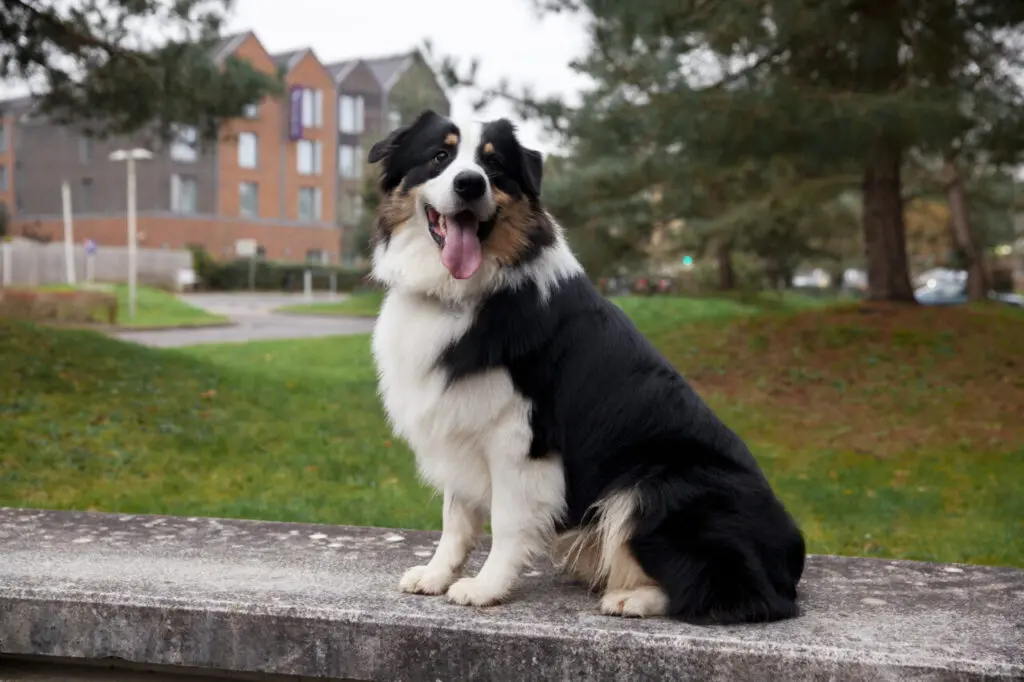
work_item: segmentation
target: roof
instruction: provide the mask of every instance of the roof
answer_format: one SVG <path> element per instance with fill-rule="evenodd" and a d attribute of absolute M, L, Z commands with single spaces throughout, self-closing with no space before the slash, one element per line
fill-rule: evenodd
<path fill-rule="evenodd" d="M 325 68 L 330 72 L 336 83 L 339 83 L 345 79 L 359 63 L 360 59 L 350 59 L 329 64 L 325 64 Z"/>
<path fill-rule="evenodd" d="M 287 72 L 291 71 L 299 62 L 311 49 L 307 47 L 270 55 L 271 59 L 280 67 L 281 67 Z"/>
<path fill-rule="evenodd" d="M 247 38 L 255 34 L 251 31 L 245 31 L 223 36 L 215 45 L 212 52 L 214 61 L 219 63 L 228 58 L 242 43 Z"/>
<path fill-rule="evenodd" d="M 21 95 L 0 99 L 0 115 L 7 116 L 11 116 L 21 120 L 27 120 L 25 116 L 32 113 L 38 100 L 37 96 L 31 95 Z"/>
<path fill-rule="evenodd" d="M 413 53 L 405 53 L 398 55 L 394 55 L 369 59 L 364 60 L 383 89 L 388 90 L 392 87 L 399 76 L 406 71 L 412 63 L 412 59 Z"/>

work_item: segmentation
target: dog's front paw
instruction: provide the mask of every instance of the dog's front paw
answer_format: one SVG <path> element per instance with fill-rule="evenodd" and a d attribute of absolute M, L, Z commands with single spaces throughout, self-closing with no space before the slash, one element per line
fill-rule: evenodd
<path fill-rule="evenodd" d="M 452 572 L 437 569 L 424 565 L 411 568 L 402 577 L 399 584 L 401 590 L 405 592 L 426 595 L 441 595 L 451 586 L 455 578 Z"/>
<path fill-rule="evenodd" d="M 450 602 L 463 605 L 484 606 L 498 605 L 507 595 L 507 590 L 502 587 L 478 578 L 463 578 L 451 585 L 447 592 L 447 597 Z"/>

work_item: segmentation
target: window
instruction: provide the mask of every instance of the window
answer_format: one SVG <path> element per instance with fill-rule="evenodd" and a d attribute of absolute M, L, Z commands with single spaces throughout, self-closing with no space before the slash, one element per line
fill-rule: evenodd
<path fill-rule="evenodd" d="M 7 191 L 9 188 L 8 170 L 6 165 L 0 165 L 0 191 Z"/>
<path fill-rule="evenodd" d="M 6 125 L 3 121 L 0 121 L 0 154 L 6 153 L 8 148 L 8 137 Z"/>
<path fill-rule="evenodd" d="M 400 112 L 394 110 L 388 113 L 389 131 L 395 130 L 401 126 L 401 116 Z"/>
<path fill-rule="evenodd" d="M 238 144 L 238 163 L 241 168 L 256 168 L 258 164 L 258 139 L 256 133 L 247 132 L 239 133 Z"/>
<path fill-rule="evenodd" d="M 314 265 L 325 265 L 329 264 L 330 259 L 327 251 L 320 249 L 312 249 L 306 251 L 306 263 Z"/>
<path fill-rule="evenodd" d="M 300 221 L 305 222 L 316 222 L 321 220 L 321 191 L 319 187 L 299 187 L 299 207 L 298 216 Z"/>
<path fill-rule="evenodd" d="M 239 196 L 240 214 L 245 217 L 257 217 L 259 213 L 258 184 L 254 182 L 246 182 L 244 181 L 239 184 Z"/>
<path fill-rule="evenodd" d="M 320 175 L 322 172 L 322 143 L 319 141 L 303 140 L 299 140 L 297 151 L 297 170 L 300 175 Z"/>
<path fill-rule="evenodd" d="M 304 88 L 302 92 L 302 124 L 304 128 L 320 128 L 323 124 L 323 91 L 318 89 Z"/>
<path fill-rule="evenodd" d="M 364 101 L 362 96 L 341 95 L 339 98 L 339 128 L 342 133 L 355 134 L 359 134 L 363 132 L 364 128 Z"/>
<path fill-rule="evenodd" d="M 79 162 L 83 164 L 87 164 L 91 162 L 92 158 L 93 144 L 93 140 L 85 134 L 78 137 L 78 148 Z"/>
<path fill-rule="evenodd" d="M 195 127 L 189 126 L 180 126 L 177 131 L 174 139 L 171 145 L 170 154 L 172 159 L 179 162 L 192 162 L 196 161 L 198 155 L 197 146 L 197 132 Z"/>
<path fill-rule="evenodd" d="M 195 213 L 197 210 L 197 186 L 195 177 L 173 174 L 171 180 L 171 210 L 176 213 Z"/>
<path fill-rule="evenodd" d="M 362 147 L 344 144 L 339 146 L 339 171 L 342 177 L 350 179 L 358 179 L 362 177 L 363 162 Z"/>
<path fill-rule="evenodd" d="M 362 217 L 363 208 L 362 197 L 359 193 L 350 192 L 345 195 L 342 208 L 343 220 L 345 224 L 350 226 L 358 224 Z"/>
<path fill-rule="evenodd" d="M 247 119 L 254 119 L 258 118 L 258 109 L 259 105 L 255 103 L 251 103 L 244 106 L 242 113 L 243 117 Z"/>
<path fill-rule="evenodd" d="M 81 181 L 81 187 L 80 196 L 78 202 L 77 210 L 83 212 L 89 212 L 93 210 L 93 182 L 92 178 L 83 178 Z"/>

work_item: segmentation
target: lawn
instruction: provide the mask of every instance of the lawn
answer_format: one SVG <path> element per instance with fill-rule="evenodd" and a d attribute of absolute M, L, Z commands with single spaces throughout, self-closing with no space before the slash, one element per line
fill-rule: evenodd
<path fill-rule="evenodd" d="M 376 317 L 383 299 L 383 293 L 378 291 L 369 291 L 365 292 L 355 292 L 343 300 L 334 302 L 290 305 L 277 309 L 282 312 L 316 315 L 326 315 L 364 317 Z"/>
<path fill-rule="evenodd" d="M 690 298 L 657 296 L 645 297 L 620 297 L 612 299 L 627 311 L 646 332 L 677 324 L 681 320 L 689 321 L 727 317 L 758 313 L 766 310 L 811 308 L 822 307 L 835 300 L 788 292 L 785 296 L 766 294 L 748 301 L 726 298 Z M 345 300 L 334 302 L 291 305 L 278 309 L 285 312 L 319 315 L 374 317 L 378 316 L 384 293 L 378 291 L 355 292 Z"/>
<path fill-rule="evenodd" d="M 118 298 L 118 325 L 123 327 L 138 328 L 181 327 L 217 324 L 228 322 L 226 317 L 215 315 L 186 303 L 172 294 L 159 289 L 145 286 L 138 286 L 136 290 L 136 314 L 134 319 L 129 319 L 128 287 L 124 283 L 102 288 L 114 291 Z M 71 288 L 66 285 L 57 285 L 43 288 L 51 290 L 65 290 Z"/>
<path fill-rule="evenodd" d="M 921 309 L 845 306 L 821 309 L 796 300 L 779 305 L 661 299 L 626 299 L 621 304 L 729 423 L 748 440 L 777 490 L 806 531 L 811 552 L 1024 566 L 1024 366 L 1019 344 L 1024 335 L 1024 315 L 991 306 Z M 156 351 L 123 344 L 93 334 L 0 323 L 0 359 L 8 369 L 0 390 L 0 505 L 239 517 L 420 528 L 440 527 L 440 499 L 416 480 L 411 453 L 390 435 L 379 408 L 367 336 Z"/>

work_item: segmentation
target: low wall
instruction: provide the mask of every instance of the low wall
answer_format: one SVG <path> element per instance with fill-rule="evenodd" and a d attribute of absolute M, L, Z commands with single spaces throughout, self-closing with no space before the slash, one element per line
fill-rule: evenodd
<path fill-rule="evenodd" d="M 401 594 L 396 585 L 405 568 L 427 561 L 438 534 L 377 529 L 190 518 L 0 509 L 0 680 L 275 679 L 389 680 L 707 680 L 1024 680 L 1024 570 L 821 556 L 810 557 L 801 591 L 804 615 L 776 624 L 729 627 L 695 627 L 664 619 L 628 620 L 599 615 L 595 598 L 548 571 L 530 572 L 510 604 L 484 609 L 450 605 L 443 599 Z M 166 677 L 142 676 L 140 670 L 154 670 Z M 474 571 L 483 559 L 478 551 L 473 560 Z"/>
<path fill-rule="evenodd" d="M 21 287 L 32 287 L 67 283 L 64 242 L 37 243 L 27 240 L 18 240 L 7 244 L 0 244 L 0 249 L 9 249 L 10 254 L 0 259 L 0 284 Z M 166 249 L 138 248 L 137 253 L 138 281 L 143 284 L 162 286 L 175 286 L 179 271 L 191 269 L 194 265 L 191 252 L 184 249 Z M 108 246 L 101 247 L 93 256 L 91 265 L 83 244 L 75 244 L 73 251 L 76 281 L 82 283 L 90 273 L 94 282 L 126 282 L 128 277 L 128 247 Z"/>

